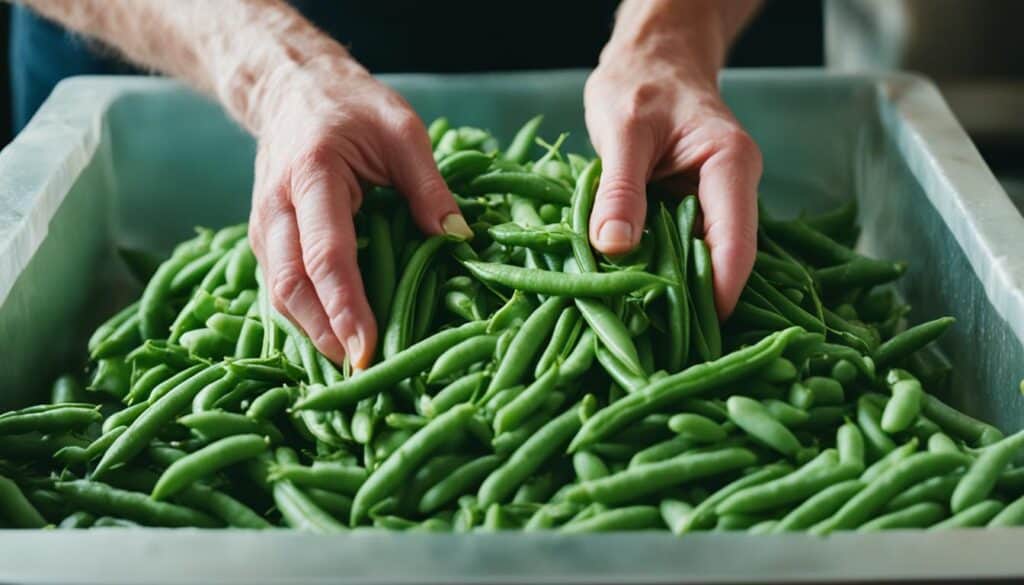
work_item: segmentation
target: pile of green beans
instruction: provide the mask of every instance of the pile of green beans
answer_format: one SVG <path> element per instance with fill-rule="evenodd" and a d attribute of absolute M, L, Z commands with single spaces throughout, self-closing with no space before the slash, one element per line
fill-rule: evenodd
<path fill-rule="evenodd" d="M 301 331 L 275 311 L 262 284 L 244 225 L 199 231 L 145 277 L 142 297 L 100 326 L 88 341 L 88 368 L 55 381 L 51 402 L 0 414 L 0 526 L 81 528 L 150 526 L 260 529 L 281 526 L 317 532 L 371 529 L 438 531 L 556 530 L 570 533 L 631 530 L 779 532 L 1006 526 L 1024 523 L 1024 469 L 1013 466 L 1024 432 L 1009 436 L 944 404 L 953 368 L 933 344 L 954 321 L 943 317 L 907 328 L 907 310 L 891 285 L 906 269 L 902 263 L 871 259 L 856 253 L 856 203 L 822 215 L 782 221 L 762 212 L 755 269 L 732 316 L 721 324 L 716 313 L 712 266 L 696 198 L 652 199 L 640 246 L 626 257 L 606 258 L 588 246 L 587 229 L 601 170 L 600 161 L 572 154 L 537 138 L 539 117 L 530 120 L 502 152 L 489 132 L 437 120 L 429 127 L 439 168 L 476 234 L 470 242 L 417 233 L 401 197 L 389 188 L 370 188 L 356 220 L 363 276 L 381 331 L 377 362 L 361 373 L 324 358 Z"/>

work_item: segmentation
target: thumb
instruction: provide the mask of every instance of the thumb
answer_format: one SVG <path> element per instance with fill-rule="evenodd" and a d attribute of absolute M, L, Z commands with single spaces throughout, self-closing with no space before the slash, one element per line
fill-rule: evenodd
<path fill-rule="evenodd" d="M 430 140 L 425 127 L 418 117 L 411 115 L 409 120 L 401 125 L 393 143 L 398 151 L 396 156 L 392 157 L 391 176 L 394 186 L 408 199 L 412 217 L 425 233 L 433 235 L 444 233 L 466 239 L 470 238 L 473 234 L 457 205 L 447 185 L 437 169 L 432 153 Z"/>
<path fill-rule="evenodd" d="M 648 178 L 652 155 L 650 146 L 641 146 L 641 141 L 629 139 L 620 139 L 611 144 L 602 155 L 603 168 L 589 225 L 589 237 L 594 248 L 607 255 L 625 254 L 636 246 L 641 237 L 646 210 L 646 183 Z"/>

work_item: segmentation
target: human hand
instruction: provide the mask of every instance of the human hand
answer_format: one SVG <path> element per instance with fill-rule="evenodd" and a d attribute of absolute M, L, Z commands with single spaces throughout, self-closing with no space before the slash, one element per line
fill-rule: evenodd
<path fill-rule="evenodd" d="M 592 142 L 603 161 L 603 170 L 589 228 L 591 244 L 605 254 L 622 254 L 638 244 L 646 212 L 646 191 L 649 180 L 677 195 L 697 191 L 704 217 L 703 234 L 711 250 L 714 272 L 715 300 L 720 319 L 730 315 L 755 261 L 757 226 L 757 186 L 762 170 L 761 152 L 720 98 L 716 83 L 716 68 L 701 68 L 679 58 L 671 43 L 655 47 L 607 48 L 585 87 L 586 121 Z"/>
<path fill-rule="evenodd" d="M 446 233 L 466 238 L 472 234 L 435 165 L 425 127 L 404 99 L 368 74 L 347 56 L 318 58 L 274 81 L 262 106 L 249 236 L 274 307 L 302 327 L 322 354 L 339 363 L 347 354 L 354 368 L 368 367 L 377 343 L 377 327 L 367 300 L 357 263 L 356 239 L 352 217 L 361 204 L 362 184 L 392 185 L 408 199 L 412 216 L 426 234 Z"/>

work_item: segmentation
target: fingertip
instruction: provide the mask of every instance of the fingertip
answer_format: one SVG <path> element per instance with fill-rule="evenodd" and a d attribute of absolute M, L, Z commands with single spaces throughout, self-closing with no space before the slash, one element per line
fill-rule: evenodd
<path fill-rule="evenodd" d="M 592 245 L 599 251 L 608 255 L 617 255 L 627 253 L 636 246 L 638 238 L 638 231 L 628 219 L 624 219 L 612 217 L 605 219 L 596 225 L 596 229 L 591 230 L 594 235 L 591 236 Z"/>

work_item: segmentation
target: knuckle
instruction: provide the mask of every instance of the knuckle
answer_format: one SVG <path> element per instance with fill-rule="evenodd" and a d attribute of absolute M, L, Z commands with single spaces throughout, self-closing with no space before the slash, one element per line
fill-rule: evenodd
<path fill-rule="evenodd" d="M 638 197 L 638 187 L 633 180 L 617 175 L 612 175 L 606 179 L 602 178 L 600 195 L 601 205 L 619 208 L 625 208 L 636 204 Z"/>
<path fill-rule="evenodd" d="M 322 235 L 317 237 L 308 245 L 303 247 L 303 262 L 310 278 L 315 281 L 322 281 L 339 269 L 344 259 L 341 247 L 333 237 Z"/>
<path fill-rule="evenodd" d="M 294 173 L 299 174 L 317 174 L 337 163 L 340 155 L 335 147 L 329 140 L 323 138 L 319 138 L 314 140 L 311 145 L 299 151 L 295 157 L 292 166 Z"/>
<path fill-rule="evenodd" d="M 416 143 L 425 133 L 425 129 L 419 118 L 414 114 L 403 109 L 400 112 L 392 115 L 392 128 L 396 138 L 404 143 Z"/>
<path fill-rule="evenodd" d="M 281 312 L 288 312 L 288 307 L 303 293 L 306 286 L 306 277 L 300 266 L 290 263 L 278 269 L 274 276 L 271 288 L 271 299 L 276 309 Z"/>
<path fill-rule="evenodd" d="M 341 337 L 347 337 L 354 329 L 353 323 L 354 319 L 353 312 L 342 304 L 342 308 L 333 311 L 329 311 L 329 323 L 332 330 Z"/>
<path fill-rule="evenodd" d="M 643 82 L 636 85 L 623 96 L 623 106 L 621 113 L 625 124 L 637 123 L 647 119 L 653 109 L 659 102 L 662 91 L 658 84 L 651 82 Z"/>

